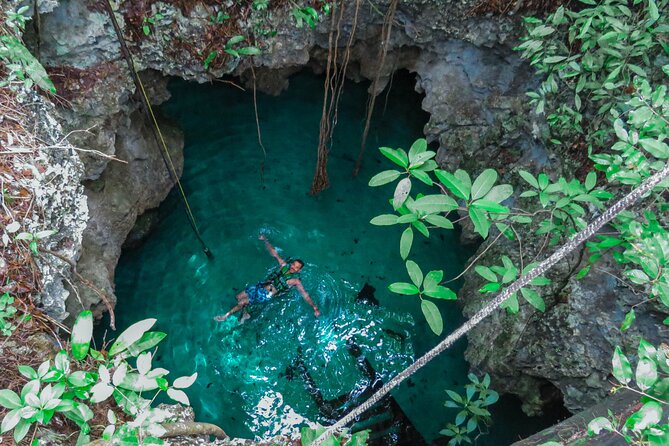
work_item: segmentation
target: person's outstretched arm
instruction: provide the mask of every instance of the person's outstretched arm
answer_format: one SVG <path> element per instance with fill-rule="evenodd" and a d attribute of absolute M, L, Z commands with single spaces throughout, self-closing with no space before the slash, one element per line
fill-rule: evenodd
<path fill-rule="evenodd" d="M 260 234 L 258 238 L 264 242 L 266 247 L 268 251 L 278 262 L 281 266 L 285 265 L 286 263 L 284 259 L 280 256 L 276 250 L 269 242 L 264 234 Z"/>
<path fill-rule="evenodd" d="M 287 281 L 288 285 L 295 286 L 300 293 L 303 297 L 306 302 L 313 308 L 315 317 L 319 317 L 321 313 L 317 306 L 311 298 L 310 296 L 303 286 L 300 279 L 294 278 L 296 279 L 291 279 Z"/>

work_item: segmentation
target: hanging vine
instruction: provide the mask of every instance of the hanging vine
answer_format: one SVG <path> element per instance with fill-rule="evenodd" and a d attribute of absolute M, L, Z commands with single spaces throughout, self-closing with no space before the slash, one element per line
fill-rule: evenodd
<path fill-rule="evenodd" d="M 366 146 L 366 142 L 369 132 L 377 94 L 377 90 L 380 78 L 385 62 L 389 45 L 395 13 L 397 8 L 398 0 L 392 0 L 386 13 L 381 34 L 381 39 L 382 47 L 380 51 L 379 63 L 375 78 L 372 84 L 370 93 L 368 97 L 366 121 L 361 141 L 361 145 L 355 167 L 353 171 L 353 176 L 357 176 L 361 168 L 364 154 Z"/>
<path fill-rule="evenodd" d="M 329 186 L 329 181 L 327 169 L 328 154 L 332 139 L 332 134 L 338 120 L 338 107 L 345 80 L 345 76 L 350 57 L 350 50 L 355 36 L 359 11 L 362 0 L 356 0 L 351 31 L 345 47 L 340 67 L 337 63 L 339 58 L 339 42 L 345 9 L 345 0 L 341 0 L 333 6 L 333 12 L 328 41 L 328 55 L 326 67 L 326 76 L 324 86 L 324 98 L 320 126 L 317 163 L 310 193 L 315 196 Z"/>

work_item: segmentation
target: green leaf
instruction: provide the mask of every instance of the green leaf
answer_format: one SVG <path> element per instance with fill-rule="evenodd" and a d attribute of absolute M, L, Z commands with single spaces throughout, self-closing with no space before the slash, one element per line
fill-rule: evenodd
<path fill-rule="evenodd" d="M 414 214 L 405 214 L 396 219 L 398 224 L 412 223 L 416 221 L 418 221 L 418 216 Z"/>
<path fill-rule="evenodd" d="M 513 187 L 507 183 L 503 185 L 498 185 L 493 187 L 483 198 L 483 200 L 491 201 L 493 202 L 500 203 L 510 197 L 513 193 Z"/>
<path fill-rule="evenodd" d="M 230 47 L 245 40 L 246 40 L 244 36 L 240 35 L 236 35 L 229 39 L 227 43 L 226 42 L 226 47 Z"/>
<path fill-rule="evenodd" d="M 539 294 L 535 291 L 530 289 L 522 288 L 521 293 L 526 300 L 536 309 L 541 312 L 545 312 L 545 303 Z"/>
<path fill-rule="evenodd" d="M 475 271 L 482 277 L 490 282 L 496 282 L 498 281 L 497 276 L 490 268 L 482 265 L 478 265 L 475 267 Z"/>
<path fill-rule="evenodd" d="M 412 184 L 410 178 L 404 178 L 400 181 L 399 181 L 396 187 L 393 198 L 393 205 L 394 209 L 399 209 L 403 205 L 410 193 Z"/>
<path fill-rule="evenodd" d="M 469 215 L 471 219 L 474 226 L 475 231 L 479 233 L 484 239 L 488 237 L 489 229 L 491 224 L 485 211 L 471 207 L 469 209 Z"/>
<path fill-rule="evenodd" d="M 556 63 L 561 62 L 567 59 L 567 57 L 565 56 L 551 56 L 544 58 L 543 61 L 546 64 L 552 64 Z"/>
<path fill-rule="evenodd" d="M 71 339 L 71 349 L 73 358 L 77 360 L 83 360 L 87 355 L 92 337 L 93 331 L 93 316 L 91 311 L 87 310 L 80 313 L 75 322 L 72 330 Z"/>
<path fill-rule="evenodd" d="M 0 405 L 10 410 L 15 409 L 22 407 L 21 399 L 16 393 L 11 390 L 7 389 L 2 389 L 0 392 Z"/>
<path fill-rule="evenodd" d="M 593 189 L 595 187 L 597 179 L 597 175 L 595 171 L 590 171 L 586 177 L 585 184 L 586 189 L 589 191 Z"/>
<path fill-rule="evenodd" d="M 409 225 L 403 232 L 400 241 L 400 254 L 403 260 L 406 260 L 409 254 L 413 241 L 413 231 Z"/>
<path fill-rule="evenodd" d="M 425 184 L 429 186 L 433 186 L 433 182 L 428 173 L 424 171 L 414 168 L 410 170 L 411 175 L 412 175 L 417 179 Z"/>
<path fill-rule="evenodd" d="M 457 300 L 457 294 L 450 289 L 446 287 L 442 286 L 437 286 L 436 288 L 428 290 L 429 289 L 425 289 L 424 292 L 427 296 L 440 299 L 449 300 Z"/>
<path fill-rule="evenodd" d="M 374 187 L 380 186 L 395 181 L 401 174 L 401 172 L 394 170 L 387 170 L 382 172 L 381 172 L 371 178 L 368 184 L 369 186 Z"/>
<path fill-rule="evenodd" d="M 382 214 L 371 219 L 370 222 L 371 224 L 379 226 L 385 226 L 397 224 L 398 216 L 393 214 Z"/>
<path fill-rule="evenodd" d="M 507 207 L 492 201 L 485 200 L 483 199 L 472 202 L 471 206 L 480 209 L 490 212 L 495 213 L 507 213 L 510 211 Z"/>
<path fill-rule="evenodd" d="M 397 282 L 389 285 L 389 290 L 394 293 L 398 294 L 407 295 L 415 295 L 419 294 L 419 289 L 415 285 L 403 282 Z"/>
<path fill-rule="evenodd" d="M 160 332 L 146 332 L 139 340 L 128 347 L 127 352 L 130 356 L 137 356 L 141 353 L 156 346 L 158 344 L 167 336 L 166 333 Z"/>
<path fill-rule="evenodd" d="M 425 299 L 421 301 L 421 309 L 431 330 L 438 336 L 443 332 L 443 321 L 441 315 L 437 306 L 432 302 Z"/>
<path fill-rule="evenodd" d="M 659 423 L 662 419 L 662 412 L 663 414 L 662 406 L 657 401 L 651 401 L 644 404 L 641 409 L 630 416 L 624 426 L 637 432 L 640 432 Z"/>
<path fill-rule="evenodd" d="M 32 423 L 24 418 L 15 426 L 14 430 L 14 434 L 13 436 L 16 444 L 20 443 L 25 437 L 30 429 Z"/>
<path fill-rule="evenodd" d="M 445 229 L 453 229 L 454 227 L 452 222 L 447 218 L 440 215 L 436 215 L 432 214 L 434 215 L 429 215 L 425 216 L 424 220 L 432 225 Z"/>
<path fill-rule="evenodd" d="M 408 157 L 410 162 L 413 163 L 417 155 L 424 153 L 427 149 L 427 143 L 424 138 L 420 138 L 415 141 L 412 145 L 409 151 Z"/>
<path fill-rule="evenodd" d="M 657 366 L 654 360 L 644 358 L 639 360 L 636 370 L 635 376 L 637 385 L 643 392 L 649 389 L 656 383 L 658 379 L 658 375 Z"/>
<path fill-rule="evenodd" d="M 21 414 L 20 409 L 14 409 L 7 413 L 3 419 L 0 428 L 0 434 L 3 434 L 14 428 L 18 424 L 21 419 Z"/>
<path fill-rule="evenodd" d="M 476 200 L 486 195 L 492 188 L 497 179 L 497 172 L 492 169 L 486 169 L 476 178 L 472 186 L 471 191 L 471 199 Z"/>
<path fill-rule="evenodd" d="M 138 341 L 144 334 L 147 331 L 155 324 L 156 320 L 151 318 L 140 321 L 132 325 L 125 330 L 121 334 L 109 349 L 109 356 L 113 356 L 126 350 L 131 345 Z"/>
<path fill-rule="evenodd" d="M 237 50 L 240 55 L 256 55 L 261 54 L 261 50 L 259 48 L 252 46 L 248 46 L 250 47 L 244 47 Z"/>
<path fill-rule="evenodd" d="M 409 275 L 413 283 L 419 288 L 421 287 L 423 280 L 423 274 L 421 270 L 417 264 L 411 260 L 407 260 L 406 263 L 406 267 Z"/>
<path fill-rule="evenodd" d="M 435 174 L 439 180 L 451 193 L 457 197 L 465 200 L 469 200 L 470 191 L 471 187 L 459 178 L 452 174 L 448 172 L 441 170 L 436 170 Z"/>
<path fill-rule="evenodd" d="M 436 271 L 431 271 L 426 274 L 423 284 L 424 289 L 426 292 L 430 290 L 435 290 L 436 288 L 443 279 L 443 275 L 444 275 L 443 271 L 439 270 L 434 270 Z"/>
<path fill-rule="evenodd" d="M 612 431 L 613 427 L 610 420 L 604 417 L 599 417 L 594 419 L 588 423 L 588 433 L 590 436 L 597 435 L 603 430 Z"/>
<path fill-rule="evenodd" d="M 379 149 L 384 156 L 389 159 L 396 164 L 404 168 L 408 168 L 408 156 L 403 150 L 399 149 L 396 150 L 391 148 L 385 147 L 380 147 Z"/>
<path fill-rule="evenodd" d="M 427 214 L 431 214 L 444 212 L 448 212 L 457 208 L 458 206 L 454 199 L 446 195 L 440 194 L 431 194 L 417 199 L 413 204 L 413 207 L 416 211 Z"/>
<path fill-rule="evenodd" d="M 649 0 L 648 8 L 648 12 L 650 17 L 653 21 L 657 21 L 660 17 L 657 5 L 656 4 L 655 0 Z"/>
<path fill-rule="evenodd" d="M 429 232 L 425 224 L 421 221 L 414 221 L 416 222 L 412 222 L 412 224 L 421 234 L 427 238 L 429 238 Z"/>
<path fill-rule="evenodd" d="M 634 309 L 631 309 L 626 315 L 622 324 L 620 328 L 621 332 L 624 332 L 628 330 L 634 321 L 635 319 L 635 313 Z"/>
<path fill-rule="evenodd" d="M 669 158 L 669 147 L 666 143 L 650 138 L 644 138 L 639 140 L 639 143 L 643 148 L 645 150 L 655 157 L 660 159 L 664 159 Z"/>
<path fill-rule="evenodd" d="M 536 179 L 533 175 L 528 172 L 523 170 L 519 170 L 519 175 L 529 184 L 533 187 L 537 189 L 540 189 L 539 185 Z"/>
<path fill-rule="evenodd" d="M 616 346 L 612 361 L 612 371 L 614 376 L 617 380 L 623 384 L 628 384 L 632 377 L 632 370 L 629 361 L 623 353 L 620 347 Z"/>

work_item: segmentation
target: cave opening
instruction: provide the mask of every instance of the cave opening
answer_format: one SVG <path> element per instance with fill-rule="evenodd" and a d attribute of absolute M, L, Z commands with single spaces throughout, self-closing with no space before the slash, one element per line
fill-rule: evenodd
<path fill-rule="evenodd" d="M 368 188 L 369 177 L 393 166 L 378 153 L 377 146 L 408 148 L 421 135 L 428 116 L 420 107 L 421 96 L 414 92 L 415 77 L 404 70 L 394 75 L 391 93 L 380 95 L 367 142 L 368 150 L 359 177 L 351 178 L 364 125 L 367 83 L 347 83 L 340 105 L 329 163 L 331 187 L 315 198 L 308 193 L 315 166 L 322 95 L 322 77 L 304 72 L 291 76 L 289 89 L 278 97 L 258 93 L 259 120 L 266 156 L 258 143 L 252 93 L 223 83 L 199 85 L 179 80 L 170 81 L 171 98 L 160 110 L 185 132 L 183 184 L 204 238 L 216 256 L 209 261 L 191 232 L 175 190 L 157 210 L 150 212 L 153 227 L 150 238 L 125 249 L 116 271 L 116 294 L 119 300 L 118 325 L 120 330 L 141 318 L 157 317 L 157 329 L 168 333 L 154 364 L 169 369 L 174 377 L 198 372 L 198 380 L 188 392 L 198 420 L 218 423 L 231 436 L 253 438 L 291 432 L 308 420 L 327 424 L 379 381 L 386 381 L 437 343 L 421 312 L 418 298 L 389 293 L 387 284 L 408 279 L 399 251 L 400 226 L 374 227 L 368 223 L 373 216 L 389 212 L 392 187 Z M 393 396 L 396 407 L 415 431 L 410 435 L 391 423 L 380 427 L 389 431 L 379 444 L 419 444 L 432 442 L 457 413 L 444 407 L 446 388 L 460 391 L 467 382 L 467 365 L 463 357 L 464 341 L 417 374 Z M 250 308 L 251 318 L 243 324 L 236 316 L 221 323 L 212 320 L 235 304 L 235 294 L 264 277 L 275 264 L 257 238 L 263 232 L 283 255 L 302 258 L 306 264 L 301 280 L 323 314 L 318 319 L 297 293 Z M 473 250 L 460 244 L 457 230 L 415 241 L 411 257 L 426 268 L 444 270 L 445 278 L 457 276 Z M 551 423 L 525 419 L 516 401 L 503 400 L 492 412 L 503 417 L 477 445 L 508 444 Z M 444 318 L 446 333 L 463 321 L 456 302 L 435 300 Z"/>

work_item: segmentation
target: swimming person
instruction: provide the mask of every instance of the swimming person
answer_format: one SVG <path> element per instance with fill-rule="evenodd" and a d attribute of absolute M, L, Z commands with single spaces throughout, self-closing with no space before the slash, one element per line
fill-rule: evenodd
<path fill-rule="evenodd" d="M 261 234 L 258 240 L 262 240 L 270 254 L 278 261 L 280 267 L 271 273 L 265 280 L 254 285 L 247 286 L 244 290 L 236 295 L 237 303 L 229 312 L 222 316 L 217 316 L 213 319 L 217 321 L 224 321 L 231 315 L 243 309 L 250 304 L 264 303 L 270 300 L 274 297 L 285 293 L 294 287 L 298 290 L 305 300 L 313 309 L 316 317 L 320 317 L 320 311 L 303 286 L 299 276 L 299 272 L 304 265 L 303 261 L 298 259 L 286 261 L 280 256 L 276 250 L 269 242 L 265 236 Z"/>

